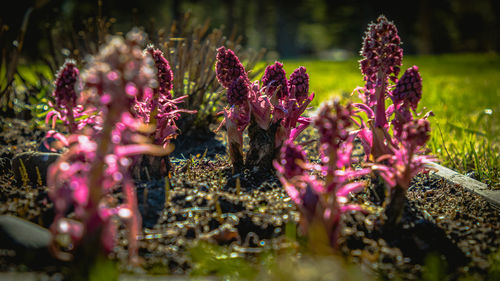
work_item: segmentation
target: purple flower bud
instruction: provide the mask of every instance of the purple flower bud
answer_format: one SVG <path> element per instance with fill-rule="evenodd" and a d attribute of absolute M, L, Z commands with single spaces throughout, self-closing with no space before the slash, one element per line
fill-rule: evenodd
<path fill-rule="evenodd" d="M 283 68 L 283 64 L 279 62 L 275 62 L 275 64 L 268 66 L 265 70 L 265 72 L 262 78 L 262 82 L 264 87 L 268 87 L 266 91 L 268 95 L 273 95 L 276 90 L 280 87 L 279 91 L 276 93 L 278 100 L 288 96 L 288 92 L 286 74 Z"/>
<path fill-rule="evenodd" d="M 413 66 L 408 68 L 403 75 L 399 80 L 396 87 L 392 93 L 393 99 L 395 104 L 403 103 L 411 106 L 415 111 L 417 107 L 422 95 L 422 80 L 417 66 Z"/>
<path fill-rule="evenodd" d="M 228 103 L 231 105 L 239 105 L 243 104 L 247 99 L 248 101 L 250 87 L 247 80 L 244 76 L 240 76 L 240 77 L 234 80 L 229 87 L 227 91 L 227 95 Z"/>
<path fill-rule="evenodd" d="M 304 164 L 308 161 L 306 159 L 306 155 L 301 145 L 296 145 L 291 141 L 286 141 L 281 149 L 280 156 L 280 162 L 281 166 L 280 168 L 280 172 L 286 179 L 290 179 L 295 176 L 303 175 L 305 170 Z"/>
<path fill-rule="evenodd" d="M 309 91 L 309 76 L 306 72 L 306 68 L 302 66 L 298 68 L 290 75 L 290 78 L 288 82 L 288 89 L 289 93 L 291 91 L 293 86 L 295 86 L 295 95 L 296 99 L 300 102 L 306 98 Z"/>
<path fill-rule="evenodd" d="M 430 136 L 430 122 L 426 119 L 417 119 L 419 120 L 414 120 L 406 124 L 403 128 L 403 133 L 402 137 L 404 141 L 405 141 L 409 144 L 416 146 L 423 146 L 429 140 Z"/>
<path fill-rule="evenodd" d="M 216 61 L 216 76 L 220 84 L 227 88 L 231 86 L 232 82 L 242 76 L 248 81 L 248 78 L 245 70 L 239 59 L 232 50 L 228 49 L 224 47 L 220 47 L 217 51 Z"/>
<path fill-rule="evenodd" d="M 66 61 L 59 71 L 56 78 L 55 83 L 56 88 L 52 94 L 55 99 L 57 109 L 65 109 L 69 111 L 76 106 L 77 95 L 75 89 L 76 83 L 79 76 L 79 71 L 76 66 L 76 62 L 72 60 L 66 60 Z"/>
<path fill-rule="evenodd" d="M 389 76 L 392 81 L 396 81 L 397 77 L 399 73 L 403 55 L 403 51 L 400 46 L 401 42 L 397 29 L 393 22 L 389 22 L 386 17 L 382 15 L 377 19 L 377 23 L 371 23 L 366 31 L 361 53 L 364 59 L 360 61 L 361 71 L 365 75 L 366 87 L 368 89 L 372 89 L 377 87 L 377 76 L 379 72 L 385 77 Z"/>
<path fill-rule="evenodd" d="M 156 67 L 157 71 L 158 86 L 157 90 L 160 96 L 170 99 L 172 98 L 171 91 L 173 87 L 172 80 L 173 82 L 173 73 L 170 66 L 168 61 L 165 58 L 162 51 L 158 49 L 154 49 L 152 46 L 148 46 L 147 51 L 152 57 Z"/>
<path fill-rule="evenodd" d="M 351 125 L 351 121 L 350 117 L 352 114 L 352 109 L 350 105 L 346 107 L 342 107 L 338 101 L 333 102 L 335 103 L 326 103 L 321 107 L 319 112 L 314 121 L 314 126 L 318 129 L 320 136 L 320 142 L 322 145 L 333 146 L 338 148 L 341 142 L 346 140 L 348 136 L 347 128 Z"/>

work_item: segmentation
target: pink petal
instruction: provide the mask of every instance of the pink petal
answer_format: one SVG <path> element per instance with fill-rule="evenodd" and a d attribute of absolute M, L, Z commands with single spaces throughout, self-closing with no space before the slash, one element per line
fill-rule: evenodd
<path fill-rule="evenodd" d="M 350 183 L 343 186 L 336 192 L 337 197 L 347 197 L 349 193 L 354 192 L 354 193 L 357 192 L 361 191 L 365 186 L 365 183 L 363 182 L 352 182 L 354 183 Z"/>
<path fill-rule="evenodd" d="M 359 205 L 351 204 L 347 204 L 349 205 L 344 205 L 340 207 L 341 212 L 343 213 L 351 211 L 364 211 L 364 209 Z"/>
<path fill-rule="evenodd" d="M 132 145 L 127 145 L 119 146 L 115 148 L 115 153 L 118 157 L 138 155 L 144 154 L 151 155 L 162 156 L 170 154 L 174 149 L 173 145 L 164 148 L 160 146 L 152 144 L 136 144 Z"/>

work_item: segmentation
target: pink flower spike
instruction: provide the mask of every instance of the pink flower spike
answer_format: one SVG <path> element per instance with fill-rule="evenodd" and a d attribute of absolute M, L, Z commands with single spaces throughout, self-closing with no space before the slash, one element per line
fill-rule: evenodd
<path fill-rule="evenodd" d="M 240 76 L 232 82 L 227 91 L 227 96 L 228 102 L 231 106 L 234 105 L 240 105 L 247 101 L 249 97 L 249 94 L 250 88 L 246 77 L 242 76 Z"/>
<path fill-rule="evenodd" d="M 216 76 L 220 84 L 224 86 L 226 89 L 229 88 L 233 81 L 242 76 L 248 80 L 248 77 L 244 68 L 239 59 L 232 50 L 228 49 L 224 47 L 220 47 L 217 51 L 216 61 Z"/>
<path fill-rule="evenodd" d="M 305 98 L 306 100 L 309 90 L 309 76 L 306 72 L 306 68 L 302 66 L 298 68 L 290 75 L 290 79 L 288 81 L 288 91 L 291 93 L 293 90 L 293 93 L 298 102 L 301 103 Z"/>
<path fill-rule="evenodd" d="M 300 145 L 296 145 L 291 141 L 286 141 L 281 149 L 280 154 L 281 161 L 278 163 L 282 166 L 281 172 L 285 178 L 290 179 L 295 176 L 302 175 L 307 168 L 307 162 L 306 155 L 303 149 Z"/>
<path fill-rule="evenodd" d="M 274 64 L 266 67 L 265 72 L 262 78 L 262 82 L 264 87 L 266 87 L 266 93 L 270 96 L 274 96 L 275 92 L 278 99 L 282 99 L 288 96 L 288 92 L 286 74 L 283 68 L 283 64 L 277 61 Z"/>
<path fill-rule="evenodd" d="M 408 68 L 399 80 L 395 88 L 392 92 L 392 97 L 395 104 L 403 103 L 404 106 L 410 106 L 415 111 L 422 96 L 422 79 L 418 70 L 418 66 L 413 66 Z"/>

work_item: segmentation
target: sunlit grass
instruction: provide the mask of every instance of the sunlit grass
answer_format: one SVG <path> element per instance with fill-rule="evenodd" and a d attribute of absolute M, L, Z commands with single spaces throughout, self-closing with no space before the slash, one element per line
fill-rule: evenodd
<path fill-rule="evenodd" d="M 423 81 L 423 96 L 419 110 L 431 110 L 436 114 L 431 120 L 433 131 L 429 146 L 433 154 L 437 156 L 442 164 L 463 173 L 471 175 L 493 187 L 499 188 L 499 165 L 500 99 L 500 56 L 491 54 L 483 55 L 467 54 L 465 55 L 414 56 L 406 56 L 403 62 L 403 70 L 413 65 L 419 66 Z M 356 59 L 339 62 L 310 60 L 284 60 L 286 73 L 291 73 L 297 66 L 306 66 L 310 77 L 310 89 L 317 94 L 314 105 L 336 96 L 353 100 L 360 101 L 357 97 L 349 95 L 355 87 L 363 85 L 362 75 L 359 70 L 359 65 Z"/>
<path fill-rule="evenodd" d="M 428 145 L 433 154 L 437 156 L 442 164 L 459 172 L 470 175 L 495 188 L 500 188 L 499 170 L 500 130 L 500 56 L 492 54 L 465 54 L 460 55 L 416 56 L 404 56 L 402 71 L 413 65 L 419 66 L 423 81 L 423 95 L 419 111 L 432 110 L 436 115 L 431 119 L 432 137 Z M 284 60 L 285 71 L 289 74 L 299 66 L 306 66 L 310 77 L 310 90 L 316 93 L 316 98 L 311 105 L 316 106 L 322 102 L 336 96 L 346 100 L 360 101 L 357 97 L 350 95 L 353 89 L 364 84 L 356 58 L 344 61 L 292 60 Z M 16 85 L 35 85 L 41 92 L 28 98 L 31 103 L 40 103 L 40 99 L 47 94 L 47 89 L 39 85 L 39 80 L 44 79 L 50 80 L 50 70 L 36 66 L 20 68 L 19 72 L 25 81 L 16 76 Z M 256 67 L 263 66 L 263 62 Z"/>

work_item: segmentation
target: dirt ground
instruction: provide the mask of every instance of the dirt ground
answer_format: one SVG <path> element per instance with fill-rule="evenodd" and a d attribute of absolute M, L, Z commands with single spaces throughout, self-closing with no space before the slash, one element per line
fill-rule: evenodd
<path fill-rule="evenodd" d="M 297 224 L 301 216 L 273 173 L 257 174 L 249 170 L 236 177 L 231 176 L 231 168 L 227 156 L 220 152 L 225 137 L 219 133 L 211 140 L 201 140 L 206 147 L 189 156 L 189 150 L 182 154 L 182 145 L 178 146 L 179 151 L 172 158 L 172 176 L 166 189 L 165 179 L 136 182 L 139 206 L 143 217 L 143 233 L 139 236 L 140 254 L 146 272 L 178 274 L 188 274 L 193 267 L 187 250 L 195 241 L 206 241 L 227 247 L 235 255 L 251 259 L 263 251 L 286 249 L 300 249 L 305 243 L 303 238 L 290 242 L 284 235 L 286 228 Z M 402 226 L 389 233 L 381 232 L 377 220 L 383 209 L 373 198 L 373 193 L 369 190 L 353 196 L 352 200 L 364 206 L 369 213 L 352 212 L 343 217 L 345 225 L 340 236 L 339 251 L 345 260 L 360 266 L 368 272 L 376 272 L 384 279 L 400 278 L 406 280 L 420 279 L 430 253 L 437 258 L 433 261 L 441 263 L 445 275 L 452 280 L 467 275 L 483 280 L 492 272 L 493 255 L 500 248 L 500 219 L 499 212 L 482 199 L 458 186 L 452 185 L 431 173 L 416 176 L 407 195 L 408 199 Z M 38 150 L 44 133 L 28 121 L 2 118 L 0 137 L 0 214 L 11 214 L 48 228 L 54 215 L 51 203 L 47 196 L 47 187 L 34 184 L 25 185 L 16 181 L 9 161 L 18 153 Z M 15 254 L 0 255 L 0 271 L 30 271 L 34 266 L 13 258 Z M 127 243 L 125 231 L 122 226 L 112 257 L 125 264 L 127 256 Z M 311 159 L 317 159 L 313 141 L 307 146 Z M 40 270 L 57 271 L 59 266 L 51 265 Z M 307 134 L 301 140 L 314 139 L 313 134 Z M 198 152 L 208 150 L 207 155 Z"/>

